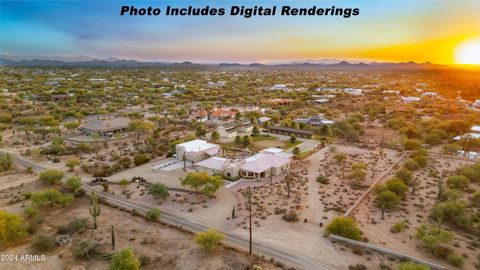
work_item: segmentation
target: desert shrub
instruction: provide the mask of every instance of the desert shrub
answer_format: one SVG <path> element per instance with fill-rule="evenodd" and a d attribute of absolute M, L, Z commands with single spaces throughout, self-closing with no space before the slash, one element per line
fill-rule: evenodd
<path fill-rule="evenodd" d="M 415 171 L 421 168 L 420 167 L 419 165 L 415 160 L 411 159 L 407 159 L 404 164 L 404 167 L 409 170 L 411 171 Z"/>
<path fill-rule="evenodd" d="M 354 169 L 348 176 L 348 178 L 352 181 L 358 183 L 363 182 L 366 178 L 366 174 L 365 170 L 361 169 Z"/>
<path fill-rule="evenodd" d="M 408 190 L 408 188 L 403 181 L 403 180 L 397 178 L 393 178 L 385 182 L 385 188 L 390 191 L 395 193 L 396 194 L 400 197 L 405 197 L 406 193 Z"/>
<path fill-rule="evenodd" d="M 162 199 L 166 198 L 169 194 L 168 188 L 164 185 L 158 182 L 151 184 L 148 188 L 148 194 L 152 195 L 154 198 L 158 199 Z"/>
<path fill-rule="evenodd" d="M 395 177 L 402 180 L 405 184 L 410 185 L 413 181 L 413 173 L 409 170 L 407 168 L 403 167 L 403 168 L 399 170 L 395 173 Z"/>
<path fill-rule="evenodd" d="M 437 204 L 433 206 L 430 214 L 431 218 L 439 222 L 444 222 L 451 223 L 455 225 L 461 225 L 464 220 L 465 214 L 465 203 L 458 201 L 448 201 L 442 202 Z"/>
<path fill-rule="evenodd" d="M 149 157 L 146 155 L 141 153 L 134 155 L 134 162 L 135 166 L 138 166 L 146 163 L 150 161 L 150 157 Z"/>
<path fill-rule="evenodd" d="M 128 157 L 123 157 L 117 161 L 117 164 L 121 167 L 125 169 L 130 168 L 132 162 L 130 158 Z"/>
<path fill-rule="evenodd" d="M 87 229 L 88 223 L 88 219 L 86 218 L 81 218 L 75 217 L 66 225 L 62 226 L 57 229 L 58 233 L 66 234 L 67 233 L 71 234 L 77 232 L 81 233 L 85 231 Z"/>
<path fill-rule="evenodd" d="M 319 175 L 316 180 L 317 180 L 318 183 L 323 184 L 327 184 L 329 183 L 329 179 L 323 175 Z"/>
<path fill-rule="evenodd" d="M 195 237 L 195 242 L 201 247 L 206 250 L 211 251 L 215 250 L 216 248 L 224 238 L 224 235 L 215 230 L 211 229 L 210 229 L 205 232 L 198 232 Z"/>
<path fill-rule="evenodd" d="M 447 261 L 452 265 L 456 267 L 462 267 L 464 264 L 464 258 L 461 256 L 453 254 L 452 254 L 448 256 Z"/>
<path fill-rule="evenodd" d="M 84 197 L 86 193 L 85 189 L 82 187 L 75 189 L 74 192 L 74 197 Z"/>
<path fill-rule="evenodd" d="M 470 181 L 467 177 L 460 175 L 449 176 L 448 178 L 446 182 L 446 183 L 449 188 L 462 190 L 466 190 L 468 187 L 470 183 Z"/>
<path fill-rule="evenodd" d="M 401 263 L 398 267 L 397 270 L 430 270 L 430 268 L 426 266 L 418 264 L 411 262 L 403 262 L 405 263 Z"/>
<path fill-rule="evenodd" d="M 32 193 L 31 197 L 32 203 L 34 206 L 39 207 L 52 206 L 56 204 L 58 204 L 62 206 L 62 207 L 67 205 L 75 200 L 74 196 L 71 194 L 63 194 L 57 190 L 55 189 L 45 189 L 45 190 L 37 192 Z"/>
<path fill-rule="evenodd" d="M 384 192 L 379 193 L 375 199 L 375 203 L 378 208 L 387 209 L 392 210 L 396 208 L 400 202 L 400 200 L 399 196 L 395 193 L 391 191 L 387 190 L 383 191 Z"/>
<path fill-rule="evenodd" d="M 473 206 L 480 207 L 480 191 L 476 191 L 472 196 L 471 201 L 471 203 Z"/>
<path fill-rule="evenodd" d="M 161 214 L 160 209 L 156 208 L 149 210 L 146 214 L 146 218 L 151 221 L 158 221 L 158 218 L 159 220 Z"/>
<path fill-rule="evenodd" d="M 41 253 L 42 252 L 46 252 L 50 251 L 54 249 L 56 245 L 56 240 L 53 236 L 46 233 L 40 232 L 42 233 L 39 233 L 33 238 L 31 243 L 31 247 L 33 251 Z"/>
<path fill-rule="evenodd" d="M 223 184 L 223 179 L 219 176 L 211 176 L 207 174 L 209 173 L 203 172 L 191 172 L 186 175 L 181 181 L 182 186 L 187 186 L 195 190 L 196 193 L 200 193 L 209 196 L 213 195 Z"/>
<path fill-rule="evenodd" d="M 358 228 L 356 223 L 354 219 L 350 217 L 335 217 L 326 228 L 327 233 L 342 236 L 350 239 L 357 240 L 361 240 L 362 236 L 362 232 Z"/>
<path fill-rule="evenodd" d="M 74 247 L 74 256 L 79 259 L 89 259 L 95 257 L 99 252 L 100 244 L 96 242 L 87 241 L 83 241 Z"/>
<path fill-rule="evenodd" d="M 282 218 L 284 221 L 291 222 L 298 222 L 299 220 L 298 214 L 296 212 L 292 211 L 290 211 L 290 212 L 283 215 Z"/>
<path fill-rule="evenodd" d="M 64 177 L 64 173 L 61 171 L 54 169 L 46 169 L 40 173 L 39 178 L 40 181 L 47 182 L 51 184 L 55 184 L 60 182 L 63 178 Z"/>
<path fill-rule="evenodd" d="M 462 175 L 466 177 L 472 182 L 480 182 L 480 163 L 479 165 L 478 163 L 471 166 L 462 168 L 458 170 L 457 169 L 457 174 Z"/>
<path fill-rule="evenodd" d="M 142 267 L 148 265 L 150 261 L 150 257 L 146 255 L 141 255 L 140 257 L 139 255 L 139 260 L 141 268 Z"/>
<path fill-rule="evenodd" d="M 354 264 L 356 265 L 352 265 L 348 266 L 348 269 L 351 270 L 367 270 L 367 267 L 365 265 L 361 264 Z"/>
<path fill-rule="evenodd" d="M 21 240 L 27 235 L 27 231 L 23 219 L 16 214 L 12 214 L 2 210 L 0 210 L 0 248 L 4 248 L 12 246 L 17 243 Z"/>
<path fill-rule="evenodd" d="M 408 227 L 406 223 L 403 221 L 399 221 L 401 222 L 398 222 L 392 225 L 390 229 L 390 232 L 394 233 L 398 233 L 403 231 L 404 229 Z"/>
<path fill-rule="evenodd" d="M 438 247 L 442 245 L 446 245 L 450 244 L 453 240 L 453 233 L 443 230 L 438 227 L 432 226 L 428 227 L 425 225 L 421 225 L 417 230 L 415 235 L 416 239 L 420 241 L 422 246 L 433 254 Z"/>
<path fill-rule="evenodd" d="M 74 191 L 82 186 L 81 178 L 78 176 L 72 176 L 65 182 L 68 189 L 73 192 Z"/>
<path fill-rule="evenodd" d="M 32 205 L 28 205 L 25 209 L 24 212 L 27 217 L 30 218 L 37 216 L 39 212 L 38 208 Z"/>
<path fill-rule="evenodd" d="M 120 251 L 120 252 L 113 255 L 111 261 L 109 268 L 109 270 L 139 270 L 140 268 L 140 262 L 135 256 L 134 252 L 132 248 L 126 248 Z"/>
<path fill-rule="evenodd" d="M 6 171 L 12 168 L 13 164 L 13 160 L 9 154 L 7 153 L 0 153 L 0 171 Z"/>
<path fill-rule="evenodd" d="M 406 150 L 415 150 L 420 149 L 422 144 L 421 141 L 420 141 L 416 139 L 408 139 L 404 141 L 404 146 Z"/>

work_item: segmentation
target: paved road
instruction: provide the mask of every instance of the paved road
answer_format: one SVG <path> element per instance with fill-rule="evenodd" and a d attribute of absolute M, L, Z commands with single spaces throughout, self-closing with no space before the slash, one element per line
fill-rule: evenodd
<path fill-rule="evenodd" d="M 253 247 L 254 253 L 264 255 L 270 257 L 287 265 L 308 270 L 333 270 L 334 268 L 325 265 L 321 262 L 304 256 L 297 256 L 289 254 L 288 250 L 284 250 L 274 249 L 267 245 L 259 242 L 254 242 Z M 86 191 L 97 191 L 100 198 L 109 203 L 129 210 L 134 209 L 140 213 L 144 214 L 148 211 L 152 209 L 152 207 L 146 204 L 130 201 L 120 196 L 104 192 L 84 183 L 83 186 Z M 174 225 L 181 226 L 193 232 L 205 231 L 209 228 L 207 225 L 186 219 L 168 212 L 162 211 L 161 220 Z M 225 240 L 226 244 L 248 251 L 249 241 L 246 237 L 230 233 L 230 232 L 221 231 L 225 236 Z M 15 154 L 9 153 L 17 164 L 26 167 L 31 167 L 34 171 L 39 172 L 43 171 L 45 168 L 26 159 Z M 66 175 L 66 177 L 70 177 L 70 175 Z"/>

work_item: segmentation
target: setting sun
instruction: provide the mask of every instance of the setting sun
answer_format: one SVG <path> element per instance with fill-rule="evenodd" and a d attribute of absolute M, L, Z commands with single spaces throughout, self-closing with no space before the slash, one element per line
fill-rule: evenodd
<path fill-rule="evenodd" d="M 455 59 L 456 63 L 461 64 L 473 64 L 480 65 L 480 39 L 475 39 L 477 40 L 472 40 L 464 42 L 458 45 L 455 51 Z"/>

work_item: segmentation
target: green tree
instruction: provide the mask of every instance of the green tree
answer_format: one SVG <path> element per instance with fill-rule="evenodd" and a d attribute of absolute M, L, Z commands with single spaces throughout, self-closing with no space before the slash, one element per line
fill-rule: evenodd
<path fill-rule="evenodd" d="M 416 239 L 420 241 L 423 247 L 432 253 L 441 245 L 446 245 L 450 244 L 453 240 L 453 233 L 446 231 L 434 226 L 428 227 L 425 225 L 421 225 L 417 230 L 415 235 Z"/>
<path fill-rule="evenodd" d="M 64 172 L 61 171 L 56 169 L 46 169 L 40 173 L 39 178 L 40 181 L 47 182 L 51 184 L 56 184 L 60 182 L 63 178 L 64 176 Z"/>
<path fill-rule="evenodd" d="M 409 170 L 407 168 L 403 167 L 395 173 L 395 177 L 402 180 L 405 184 L 410 185 L 413 181 L 413 173 Z"/>
<path fill-rule="evenodd" d="M 220 242 L 224 240 L 224 235 L 215 230 L 211 229 L 210 229 L 205 232 L 198 232 L 195 236 L 195 242 L 201 247 L 209 251 L 211 251 L 215 250 L 220 243 Z"/>
<path fill-rule="evenodd" d="M 111 261 L 109 268 L 109 270 L 139 270 L 140 268 L 140 262 L 135 256 L 134 252 L 132 248 L 126 248 L 120 251 L 120 252 L 113 255 Z"/>
<path fill-rule="evenodd" d="M 137 119 L 129 122 L 129 129 L 137 133 L 137 139 L 139 139 L 141 134 L 144 134 L 152 132 L 155 128 L 155 124 L 149 121 L 141 120 L 137 120 Z"/>
<path fill-rule="evenodd" d="M 259 130 L 258 126 L 255 125 L 252 130 L 252 136 L 258 136 L 260 134 L 260 130 Z"/>
<path fill-rule="evenodd" d="M 291 142 L 289 143 L 293 143 L 292 144 L 296 142 L 297 140 L 297 138 L 295 134 L 292 134 L 290 137 L 289 141 Z"/>
<path fill-rule="evenodd" d="M 443 148 L 443 152 L 446 154 L 450 155 L 455 154 L 460 150 L 461 150 L 461 146 L 460 146 L 457 144 L 446 144 Z"/>
<path fill-rule="evenodd" d="M 219 176 L 211 176 L 207 174 L 209 173 L 203 172 L 190 172 L 182 179 L 181 183 L 183 186 L 187 186 L 195 190 L 196 194 L 200 193 L 209 196 L 213 194 L 222 186 L 223 182 L 222 178 Z"/>
<path fill-rule="evenodd" d="M 199 124 L 196 129 L 195 134 L 198 138 L 203 138 L 206 134 L 207 133 L 204 126 L 201 124 Z"/>
<path fill-rule="evenodd" d="M 384 217 L 384 212 L 386 209 L 391 210 L 395 209 L 398 205 L 400 203 L 400 199 L 398 195 L 392 191 L 386 190 L 380 193 L 379 193 L 375 199 L 375 202 L 376 206 L 382 210 L 382 220 Z"/>
<path fill-rule="evenodd" d="M 76 190 L 82 186 L 81 178 L 77 175 L 75 176 L 73 176 L 68 179 L 67 178 L 66 185 L 71 192 L 72 190 L 72 192 Z"/>
<path fill-rule="evenodd" d="M 407 159 L 404 164 L 404 167 L 411 171 L 415 171 L 420 169 L 420 166 L 415 160 L 411 159 Z"/>
<path fill-rule="evenodd" d="M 353 218 L 340 216 L 341 217 L 335 217 L 326 228 L 327 233 L 332 234 L 338 235 L 344 237 L 355 240 L 361 240 L 362 236 L 362 232 L 360 230 L 357 226 L 356 222 Z"/>
<path fill-rule="evenodd" d="M 299 147 L 295 146 L 292 150 L 292 154 L 297 157 L 300 155 L 300 151 Z"/>
<path fill-rule="evenodd" d="M 148 188 L 148 194 L 152 195 L 154 198 L 158 199 L 162 199 L 166 198 L 169 194 L 168 188 L 164 185 L 158 182 L 151 184 Z"/>
<path fill-rule="evenodd" d="M 408 190 L 408 188 L 403 181 L 397 178 L 393 178 L 385 182 L 385 185 L 386 189 L 398 195 L 399 197 L 404 198 Z"/>
<path fill-rule="evenodd" d="M 242 137 L 237 135 L 238 136 L 236 136 L 234 141 L 235 145 L 240 146 L 242 143 Z"/>
<path fill-rule="evenodd" d="M 470 183 L 470 180 L 466 177 L 462 175 L 456 175 L 448 177 L 446 183 L 449 188 L 463 190 L 467 190 Z"/>
<path fill-rule="evenodd" d="M 73 172 L 74 171 L 76 166 L 80 165 L 80 161 L 77 159 L 71 159 L 66 162 L 66 166 L 68 167 L 70 172 Z"/>
<path fill-rule="evenodd" d="M 150 210 L 146 213 L 146 218 L 151 221 L 158 221 L 160 217 L 161 214 L 160 209 L 156 208 L 154 208 Z"/>
<path fill-rule="evenodd" d="M 3 249 L 10 247 L 17 243 L 25 237 L 27 236 L 26 227 L 22 218 L 15 214 L 9 213 L 3 210 L 0 210 L 0 248 Z"/>
<path fill-rule="evenodd" d="M 245 148 L 251 145 L 252 143 L 252 138 L 250 136 L 246 135 L 242 138 L 242 144 L 244 148 Z"/>
<path fill-rule="evenodd" d="M 220 138 L 220 136 L 219 132 L 215 130 L 215 132 L 214 130 L 211 134 L 211 139 L 213 142 L 217 142 Z"/>
<path fill-rule="evenodd" d="M 0 153 L 0 170 L 1 172 L 6 171 L 11 169 L 13 165 L 13 161 L 11 157 L 8 153 Z"/>
<path fill-rule="evenodd" d="M 466 222 L 465 217 L 465 203 L 463 202 L 452 200 L 454 201 L 447 201 L 438 203 L 432 207 L 430 217 L 435 220 L 440 224 L 444 222 L 451 223 L 455 225 L 462 225 Z"/>

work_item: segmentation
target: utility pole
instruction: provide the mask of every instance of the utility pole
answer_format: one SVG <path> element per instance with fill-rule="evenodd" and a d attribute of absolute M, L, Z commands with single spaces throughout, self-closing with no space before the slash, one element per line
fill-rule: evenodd
<path fill-rule="evenodd" d="M 252 253 L 252 212 L 251 195 L 251 187 L 249 187 L 248 190 L 248 194 L 249 212 L 249 250 L 250 256 Z"/>

